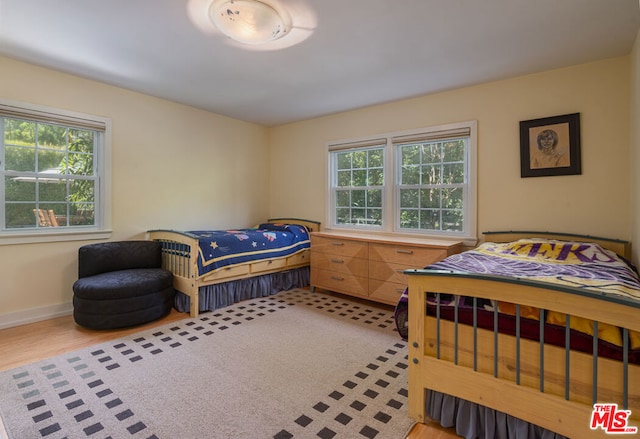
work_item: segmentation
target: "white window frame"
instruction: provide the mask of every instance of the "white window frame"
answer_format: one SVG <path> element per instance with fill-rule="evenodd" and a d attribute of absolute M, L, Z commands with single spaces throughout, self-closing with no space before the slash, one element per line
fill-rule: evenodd
<path fill-rule="evenodd" d="M 329 229 L 344 230 L 356 232 L 367 232 L 413 236 L 418 236 L 428 238 L 453 238 L 464 241 L 465 245 L 475 245 L 477 240 L 477 120 L 468 121 L 389 133 L 361 138 L 335 141 L 327 143 L 328 157 L 327 223 Z M 465 195 L 463 230 L 458 232 L 454 231 L 443 231 L 439 232 L 419 230 L 400 229 L 399 225 L 400 217 L 399 158 L 397 152 L 397 145 L 405 143 L 407 139 L 434 139 L 445 138 L 449 134 L 467 130 L 468 140 L 465 173 L 464 191 Z M 335 176 L 335 165 L 332 158 L 332 153 L 340 150 L 353 149 L 376 145 L 385 144 L 385 186 L 383 192 L 383 217 L 381 226 L 362 226 L 337 224 L 335 207 L 336 203 L 333 184 Z"/>
<path fill-rule="evenodd" d="M 111 235 L 111 120 L 108 118 L 4 99 L 0 99 L 0 112 L 2 116 L 49 122 L 78 127 L 95 126 L 103 127 L 104 131 L 100 130 L 100 139 L 95 151 L 95 169 L 97 177 L 97 188 L 95 196 L 96 215 L 94 219 L 94 225 L 77 227 L 72 226 L 62 227 L 50 227 L 22 229 L 16 230 L 8 229 L 0 230 L 0 245 L 27 243 L 101 239 L 108 239 Z M 2 173 L 2 180 L 0 184 L 0 194 L 2 201 L 0 205 L 0 217 L 5 218 L 4 167 L 4 151 L 0 151 L 3 162 L 0 166 Z M 0 131 L 4 137 L 4 128 L 0 126 Z"/>
<path fill-rule="evenodd" d="M 329 188 L 331 202 L 331 206 L 335 207 L 337 202 L 336 197 L 337 190 L 332 184 L 337 181 L 337 172 L 336 153 L 347 151 L 366 151 L 366 150 L 382 148 L 384 155 L 383 159 L 384 163 L 383 171 L 385 175 L 385 180 L 382 189 L 382 203 L 383 207 L 387 198 L 387 163 L 388 159 L 387 148 L 387 139 L 368 139 L 364 141 L 354 141 L 343 144 L 333 144 L 329 146 Z M 368 223 L 358 225 L 344 224 L 337 224 L 337 217 L 335 209 L 332 208 L 332 224 L 336 227 L 347 229 L 352 229 L 381 230 L 382 226 L 373 225 Z M 372 189 L 376 186 L 364 186 L 360 189 Z M 382 213 L 384 223 L 384 210 Z"/>

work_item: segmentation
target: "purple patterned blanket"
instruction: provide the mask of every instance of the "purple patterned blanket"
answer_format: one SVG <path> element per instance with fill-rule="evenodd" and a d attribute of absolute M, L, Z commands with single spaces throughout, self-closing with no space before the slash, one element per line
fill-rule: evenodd
<path fill-rule="evenodd" d="M 507 243 L 484 243 L 475 249 L 451 256 L 425 268 L 431 270 L 498 275 L 553 283 L 571 287 L 579 288 L 598 296 L 606 295 L 621 296 L 628 300 L 640 302 L 640 281 L 637 270 L 631 264 L 612 252 L 596 244 L 538 239 L 524 239 Z M 401 335 L 406 339 L 407 327 L 406 316 L 408 300 L 408 295 L 406 290 L 396 306 L 396 324 Z M 599 327 L 599 336 L 617 345 L 621 343 L 618 329 L 602 323 Z M 592 330 L 593 324 L 577 318 L 571 318 L 571 328 L 588 333 Z M 546 322 L 554 324 L 564 325 L 565 316 L 558 313 L 548 312 Z M 506 313 L 513 313 L 511 304 L 498 303 L 499 311 Z M 640 334 L 632 333 L 632 348 L 640 347 Z M 535 317 L 538 310 L 530 308 L 528 317 Z M 464 306 L 464 300 L 459 300 L 459 304 Z"/>

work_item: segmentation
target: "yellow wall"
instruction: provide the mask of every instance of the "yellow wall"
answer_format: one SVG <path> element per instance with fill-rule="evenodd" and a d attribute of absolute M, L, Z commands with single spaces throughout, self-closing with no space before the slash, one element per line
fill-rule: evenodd
<path fill-rule="evenodd" d="M 633 260 L 636 265 L 640 267 L 640 174 L 640 68 L 640 30 L 637 35 L 633 51 L 631 55 L 631 113 L 630 119 L 631 123 L 631 169 L 630 171 L 632 180 L 631 184 L 632 192 L 631 197 L 632 215 L 632 230 Z"/>
<path fill-rule="evenodd" d="M 325 219 L 327 175 L 326 166 L 326 143 L 331 140 L 345 139 L 476 119 L 478 123 L 478 231 L 506 229 L 546 230 L 582 233 L 628 239 L 631 231 L 629 150 L 630 140 L 629 98 L 630 70 L 629 57 L 622 57 L 583 65 L 474 86 L 276 127 L 270 131 L 271 189 L 271 213 L 295 214 L 300 216 Z M 576 112 L 581 113 L 582 139 L 582 175 L 527 178 L 520 178 L 519 121 Z"/>
<path fill-rule="evenodd" d="M 144 232 L 151 228 L 193 229 L 212 227 L 249 226 L 266 218 L 269 210 L 268 187 L 269 182 L 267 128 L 210 113 L 156 98 L 0 57 L 0 96 L 9 99 L 108 117 L 112 119 L 113 134 L 112 151 L 112 216 L 113 240 L 144 239 Z M 39 307 L 53 307 L 70 302 L 72 295 L 71 285 L 77 277 L 77 248 L 86 242 L 74 242 L 0 246 L 0 327 L 4 315 Z"/>

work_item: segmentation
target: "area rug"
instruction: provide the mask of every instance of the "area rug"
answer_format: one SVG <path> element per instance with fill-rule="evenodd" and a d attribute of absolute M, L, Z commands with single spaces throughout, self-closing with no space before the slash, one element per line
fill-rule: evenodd
<path fill-rule="evenodd" d="M 0 411 L 9 439 L 146 438 L 170 439 L 301 438 L 404 438 L 413 424 L 407 416 L 407 345 L 396 332 L 391 310 L 384 307 L 296 288 L 273 296 L 242 302 L 192 319 L 188 318 L 126 337 L 0 373 Z"/>

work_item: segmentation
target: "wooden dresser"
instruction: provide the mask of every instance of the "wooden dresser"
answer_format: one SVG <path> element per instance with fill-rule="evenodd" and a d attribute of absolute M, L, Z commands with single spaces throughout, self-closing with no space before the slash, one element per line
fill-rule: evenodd
<path fill-rule="evenodd" d="M 311 236 L 311 289 L 316 287 L 394 305 L 407 285 L 407 278 L 403 271 L 414 268 L 423 268 L 448 256 L 462 251 L 462 241 L 426 239 L 385 235 L 354 234 L 335 232 L 313 232 Z"/>

